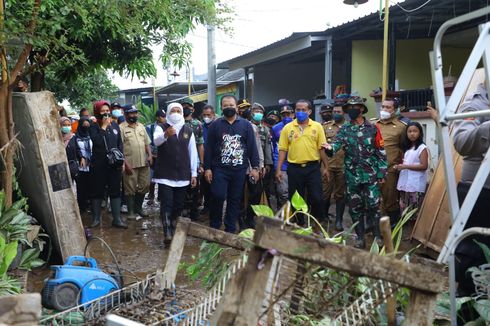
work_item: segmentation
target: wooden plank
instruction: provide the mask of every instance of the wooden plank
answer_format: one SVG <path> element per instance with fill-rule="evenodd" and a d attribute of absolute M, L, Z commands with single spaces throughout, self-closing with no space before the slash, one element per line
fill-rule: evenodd
<path fill-rule="evenodd" d="M 165 267 L 164 272 L 166 275 L 166 281 L 165 288 L 172 288 L 175 282 L 176 277 L 182 254 L 187 236 L 188 231 L 189 227 L 189 219 L 185 219 L 179 218 L 177 224 L 176 228 L 175 233 L 172 240 L 169 253 Z"/>
<path fill-rule="evenodd" d="M 219 230 L 208 227 L 192 222 L 188 219 L 184 219 L 189 222 L 188 235 L 190 236 L 224 245 L 235 249 L 242 250 L 249 249 L 253 247 L 253 242 L 240 236 Z"/>
<path fill-rule="evenodd" d="M 452 223 L 450 215 L 447 195 L 444 170 L 441 159 L 438 164 L 431 183 L 426 193 L 426 195 L 412 233 L 412 237 L 420 242 L 425 246 L 439 252 L 444 244 Z M 476 70 L 466 92 L 465 97 L 476 89 L 478 84 L 483 82 L 485 77 L 483 67 Z M 462 160 L 460 156 L 453 150 L 453 158 L 456 175 L 456 182 L 460 180 Z"/>
<path fill-rule="evenodd" d="M 255 248 L 250 252 L 246 266 L 233 277 L 227 286 L 224 294 L 211 320 L 211 325 L 228 326 L 240 326 L 257 325 L 261 311 L 263 302 L 266 295 L 265 291 L 272 264 L 272 256 L 265 260 L 263 268 L 259 270 L 257 266 L 266 250 Z"/>
<path fill-rule="evenodd" d="M 330 267 L 347 272 L 353 275 L 366 276 L 377 279 L 382 279 L 411 289 L 422 290 L 438 294 L 444 290 L 445 285 L 440 275 L 423 266 L 407 263 L 394 258 L 376 255 L 354 248 L 333 243 L 326 240 L 303 236 L 280 229 L 281 221 L 270 219 L 258 219 L 254 240 L 257 246 L 265 249 L 272 248 L 287 256 Z"/>
<path fill-rule="evenodd" d="M 394 250 L 392 239 L 390 219 L 388 216 L 385 216 L 380 219 L 380 228 L 383 239 L 386 254 L 391 256 L 393 254 Z M 396 326 L 396 299 L 392 296 L 387 297 L 387 303 L 386 307 L 387 311 L 387 322 L 388 326 Z"/>
<path fill-rule="evenodd" d="M 406 319 L 403 324 L 406 325 L 431 326 L 433 322 L 434 315 L 434 311 L 437 295 L 432 293 L 429 293 L 421 291 L 411 291 L 410 296 L 409 304 L 406 313 Z"/>

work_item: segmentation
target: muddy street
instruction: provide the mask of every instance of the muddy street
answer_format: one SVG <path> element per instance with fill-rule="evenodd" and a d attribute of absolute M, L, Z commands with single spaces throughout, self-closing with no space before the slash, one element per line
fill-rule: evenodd
<path fill-rule="evenodd" d="M 97 237 L 103 239 L 113 251 L 123 275 L 126 285 L 143 278 L 159 269 L 163 269 L 168 255 L 169 245 L 163 244 L 163 234 L 158 207 L 147 207 L 150 217 L 137 220 L 128 220 L 128 229 L 118 229 L 111 226 L 112 219 L 110 213 L 106 211 L 103 216 L 101 225 L 89 231 L 94 239 L 90 241 L 88 249 L 90 256 L 95 258 L 100 268 L 104 270 L 115 271 L 116 267 L 110 252 L 104 244 L 96 239 Z M 49 267 L 33 270 L 29 275 L 29 292 L 40 292 L 43 286 L 43 282 L 50 272 Z M 183 261 L 190 262 L 193 255 L 198 253 L 201 241 L 188 237 L 183 256 Z M 91 221 L 90 213 L 83 213 L 82 218 L 84 226 L 90 225 Z M 184 275 L 180 273 L 177 277 L 177 282 L 182 283 L 187 281 Z"/>

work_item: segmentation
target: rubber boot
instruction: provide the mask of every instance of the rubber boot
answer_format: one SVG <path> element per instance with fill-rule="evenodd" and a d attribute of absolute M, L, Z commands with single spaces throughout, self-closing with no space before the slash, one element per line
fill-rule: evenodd
<path fill-rule="evenodd" d="M 337 201 L 336 204 L 336 221 L 335 226 L 337 231 L 342 231 L 344 230 L 342 222 L 343 222 L 343 217 L 345 209 L 345 203 L 342 199 L 342 201 Z"/>
<path fill-rule="evenodd" d="M 325 221 L 330 221 L 330 217 L 331 217 L 329 213 L 330 205 L 330 201 L 329 199 L 325 199 L 324 202 L 325 203 L 324 210 Z"/>
<path fill-rule="evenodd" d="M 111 198 L 111 211 L 113 218 L 112 226 L 117 228 L 121 228 L 126 229 L 128 228 L 127 224 L 122 221 L 120 213 L 121 209 L 121 198 Z"/>
<path fill-rule="evenodd" d="M 169 243 L 171 242 L 173 234 L 172 231 L 172 226 L 170 216 L 170 214 L 166 213 L 160 213 L 161 217 L 163 226 L 164 239 L 164 243 L 168 244 Z"/>
<path fill-rule="evenodd" d="M 128 208 L 127 218 L 132 220 L 136 219 L 135 208 L 135 196 L 131 196 L 127 195 L 126 198 L 127 210 Z"/>
<path fill-rule="evenodd" d="M 377 213 L 372 213 L 368 215 L 371 216 L 372 216 L 373 226 L 373 236 L 375 237 L 375 241 L 376 241 L 379 247 L 381 247 L 383 246 L 382 235 L 381 236 L 379 221 L 380 223 L 380 214 L 376 212 Z"/>
<path fill-rule="evenodd" d="M 101 208 L 102 202 L 102 200 L 100 199 L 92 199 L 91 201 L 92 219 L 92 223 L 90 227 L 93 228 L 94 228 L 100 225 L 101 219 L 101 212 L 102 206 Z"/>
<path fill-rule="evenodd" d="M 387 214 L 390 218 L 390 222 L 392 229 L 394 228 L 399 221 L 400 219 L 400 212 L 398 211 L 389 211 L 391 212 L 387 212 Z"/>
<path fill-rule="evenodd" d="M 361 249 L 365 249 L 366 246 L 365 241 L 365 227 L 364 220 L 362 217 L 358 222 L 356 226 L 355 225 L 355 230 L 357 237 L 355 244 L 355 247 Z"/>
<path fill-rule="evenodd" d="M 137 193 L 134 198 L 135 198 L 135 203 L 134 210 L 135 208 L 135 213 L 139 214 L 142 217 L 148 217 L 148 214 L 143 211 L 143 204 L 145 195 Z"/>

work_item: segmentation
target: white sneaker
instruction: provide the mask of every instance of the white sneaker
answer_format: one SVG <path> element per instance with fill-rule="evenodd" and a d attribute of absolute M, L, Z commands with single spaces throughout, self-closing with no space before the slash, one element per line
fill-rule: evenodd
<path fill-rule="evenodd" d="M 121 208 L 121 213 L 127 213 L 128 212 L 127 205 L 122 205 Z"/>

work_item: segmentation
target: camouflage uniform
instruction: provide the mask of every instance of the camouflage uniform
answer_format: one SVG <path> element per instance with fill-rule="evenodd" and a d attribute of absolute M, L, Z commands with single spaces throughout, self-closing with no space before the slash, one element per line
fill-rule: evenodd
<path fill-rule="evenodd" d="M 202 123 L 199 120 L 195 119 L 185 120 L 185 125 L 192 129 L 195 138 L 196 144 L 197 145 L 204 144 L 203 131 Z"/>
<path fill-rule="evenodd" d="M 272 150 L 271 135 L 268 127 L 265 126 L 261 124 L 259 124 L 258 126 L 257 124 L 261 144 L 264 155 L 264 165 L 273 165 L 272 154 Z"/>
<path fill-rule="evenodd" d="M 364 219 L 378 226 L 380 215 L 380 191 L 378 185 L 378 180 L 384 178 L 386 174 L 387 166 L 386 156 L 384 148 L 383 139 L 377 126 L 365 119 L 363 125 L 358 125 L 347 122 L 340 129 L 335 140 L 332 142 L 332 150 L 326 152 L 329 157 L 343 149 L 345 154 L 344 164 L 346 184 L 346 197 L 349 198 L 349 212 L 354 223 L 359 222 L 356 228 L 356 233 L 361 240 L 364 240 L 365 228 Z M 374 227 L 375 235 L 379 237 L 379 227 Z"/>
<path fill-rule="evenodd" d="M 203 146 L 204 142 L 203 133 L 203 128 L 202 124 L 199 120 L 195 119 L 185 120 L 185 125 L 189 127 L 193 132 L 195 138 L 197 149 L 199 146 Z M 191 220 L 197 220 L 198 216 L 198 210 L 200 199 L 200 195 L 199 191 L 200 187 L 198 183 L 198 185 L 193 188 L 189 186 L 188 195 L 190 195 L 191 204 L 190 215 Z M 199 161 L 201 159 L 198 154 Z M 200 165 L 204 164 L 200 161 Z M 197 179 L 199 183 L 199 177 Z"/>
<path fill-rule="evenodd" d="M 342 224 L 342 219 L 345 207 L 344 197 L 345 189 L 344 162 L 344 150 L 339 150 L 334 156 L 328 159 L 328 168 L 330 176 L 329 180 L 325 175 L 323 178 L 323 192 L 325 204 L 325 215 L 329 212 L 331 198 L 333 193 L 336 204 L 336 226 L 339 231 L 343 229 Z M 327 143 L 332 144 L 336 137 L 338 132 L 344 123 L 345 122 L 338 123 L 333 120 L 322 124 L 325 132 Z"/>

